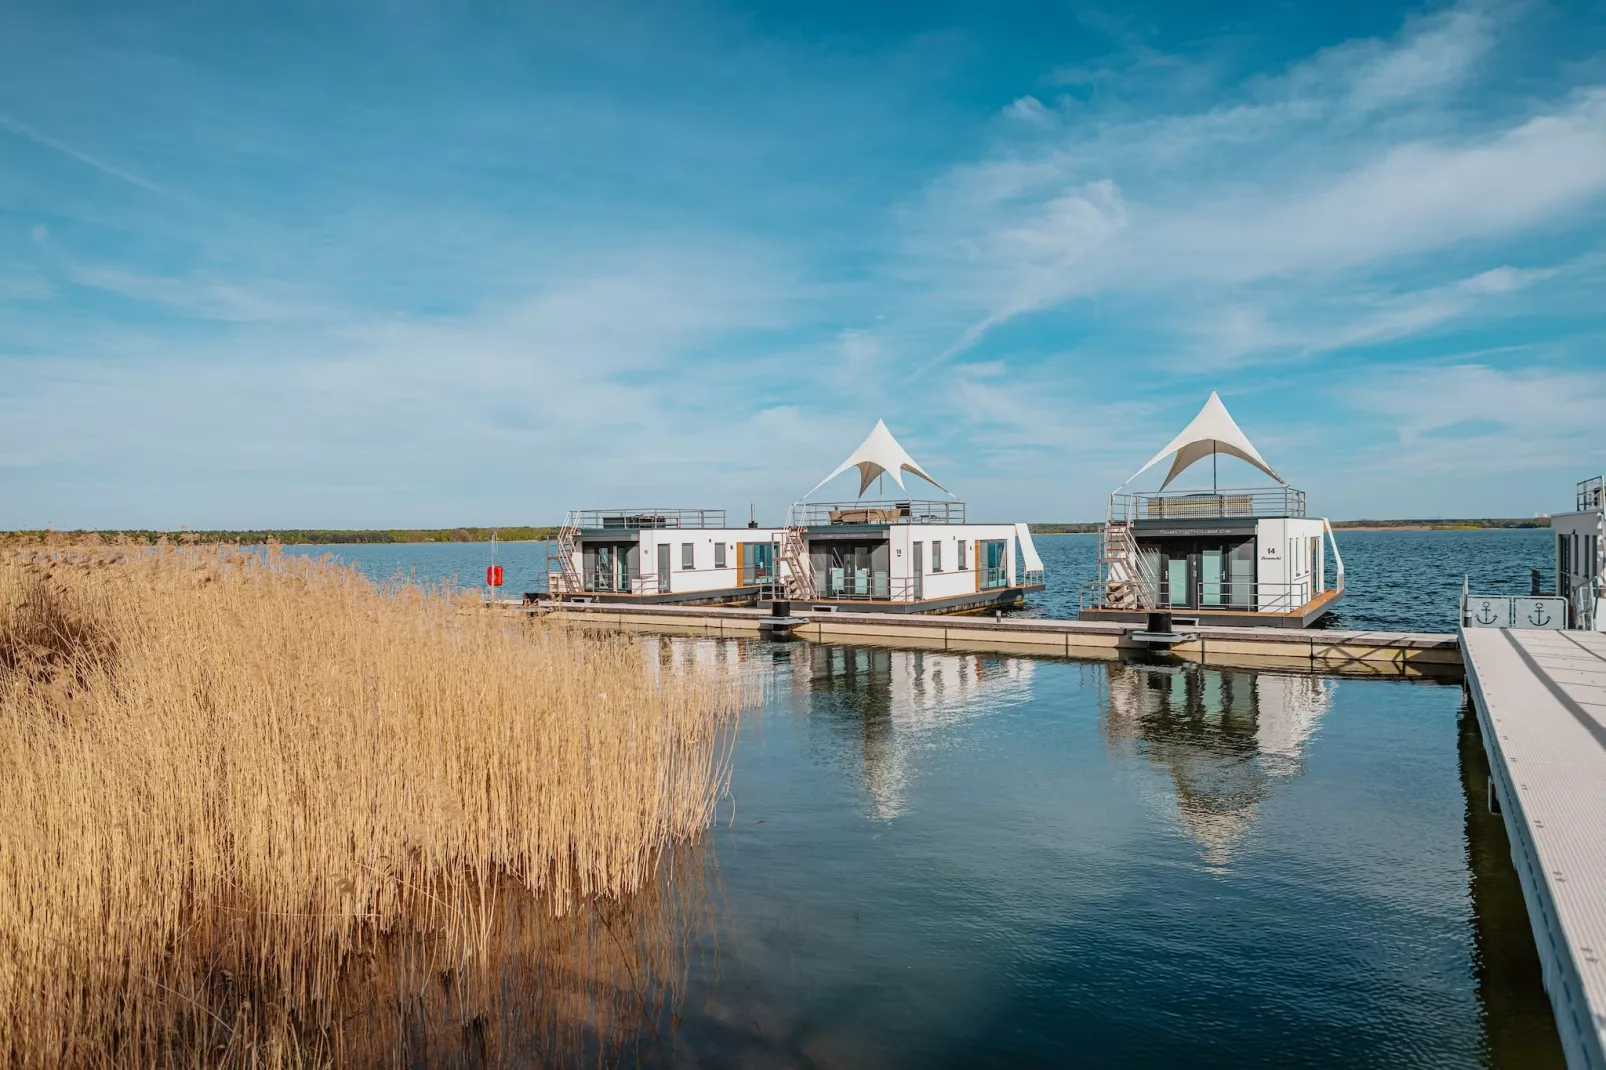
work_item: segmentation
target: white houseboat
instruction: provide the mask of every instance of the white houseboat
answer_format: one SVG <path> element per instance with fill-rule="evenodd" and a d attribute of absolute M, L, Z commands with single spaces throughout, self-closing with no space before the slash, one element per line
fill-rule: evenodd
<path fill-rule="evenodd" d="M 965 503 L 955 500 L 863 500 L 864 491 L 888 476 L 903 490 L 903 472 L 911 473 L 942 489 L 899 445 L 881 421 L 843 464 L 792 507 L 785 527 L 731 527 L 720 509 L 671 508 L 570 511 L 548 555 L 548 598 L 611 602 L 752 605 L 783 598 L 802 608 L 919 613 L 966 613 L 1020 605 L 1028 593 L 1043 589 L 1043 568 L 1025 524 L 972 524 L 967 521 Z M 808 497 L 839 475 L 855 467 L 860 472 L 859 498 L 851 501 L 809 502 Z"/>
<path fill-rule="evenodd" d="M 798 605 L 902 613 L 968 613 L 1021 605 L 1027 594 L 1044 588 L 1044 570 L 1026 524 L 979 524 L 968 522 L 965 503 L 950 496 L 947 500 L 863 500 L 871 485 L 890 477 L 902 492 L 906 472 L 949 494 L 900 445 L 880 420 L 867 437 L 837 468 L 791 508 L 780 552 L 785 596 Z M 850 501 L 807 501 L 816 491 L 852 468 L 859 473 L 858 497 Z"/>
<path fill-rule="evenodd" d="M 1606 574 L 1606 477 L 1599 476 L 1577 483 L 1575 511 L 1551 516 L 1550 523 L 1556 539 L 1557 584 L 1555 594 L 1568 600 L 1569 627 L 1581 630 L 1606 630 L 1606 600 L 1603 596 L 1603 578 Z"/>
<path fill-rule="evenodd" d="M 1174 625 L 1307 627 L 1329 612 L 1343 595 L 1344 566 L 1327 519 L 1307 517 L 1305 492 L 1290 487 L 1262 457 L 1231 416 L 1215 392 L 1188 426 L 1110 496 L 1108 517 L 1100 540 L 1098 580 L 1082 585 L 1079 619 L 1139 623 L 1153 610 L 1171 611 Z M 1247 463 L 1275 481 L 1275 486 L 1221 490 L 1214 475 L 1221 454 Z M 1204 459 L 1212 462 L 1212 488 L 1207 491 L 1166 490 L 1183 472 Z M 1172 463 L 1158 490 L 1143 493 L 1125 488 L 1168 456 Z M 1333 585 L 1326 582 L 1326 555 L 1330 548 L 1335 568 Z"/>
<path fill-rule="evenodd" d="M 548 596 L 562 600 L 692 604 L 752 604 L 763 590 L 777 582 L 778 529 L 730 526 L 724 509 L 691 508 L 579 509 L 568 513 L 556 541 L 548 547 Z"/>

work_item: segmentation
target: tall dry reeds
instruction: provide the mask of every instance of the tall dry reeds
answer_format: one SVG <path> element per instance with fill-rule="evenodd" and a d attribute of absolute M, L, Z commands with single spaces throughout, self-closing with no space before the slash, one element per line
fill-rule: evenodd
<path fill-rule="evenodd" d="M 650 1026 L 688 903 L 654 877 L 665 853 L 700 836 L 728 774 L 730 726 L 741 697 L 727 677 L 704 671 L 644 671 L 641 652 L 624 641 L 580 637 L 516 622 L 436 592 L 375 586 L 349 570 L 287 556 L 195 549 L 63 548 L 0 553 L 0 1061 L 17 1066 L 303 1065 L 437 1062 L 490 1063 L 570 1029 L 596 1051 L 610 1020 L 642 1014 Z M 494 1027 L 522 1021 L 516 1044 Z"/>

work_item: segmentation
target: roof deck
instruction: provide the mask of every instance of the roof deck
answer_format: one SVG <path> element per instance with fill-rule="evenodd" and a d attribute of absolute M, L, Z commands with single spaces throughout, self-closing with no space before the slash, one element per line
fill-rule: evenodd
<path fill-rule="evenodd" d="M 1200 492 L 1187 491 L 1115 493 L 1110 497 L 1110 520 L 1128 522 L 1152 520 L 1252 518 L 1302 518 L 1306 516 L 1306 492 L 1283 486 L 1269 488 L 1224 489 Z"/>
<path fill-rule="evenodd" d="M 639 508 L 635 509 L 596 509 L 571 511 L 565 521 L 565 527 L 584 531 L 601 530 L 676 529 L 720 529 L 728 527 L 726 511 L 722 509 L 698 508 Z"/>
<path fill-rule="evenodd" d="M 1606 476 L 1597 476 L 1578 483 L 1576 491 L 1576 512 L 1600 512 L 1606 503 Z"/>
<path fill-rule="evenodd" d="M 907 500 L 895 501 L 858 501 L 798 502 L 792 507 L 790 524 L 794 526 L 821 527 L 836 525 L 946 524 L 961 524 L 966 522 L 966 507 L 964 502 Z"/>

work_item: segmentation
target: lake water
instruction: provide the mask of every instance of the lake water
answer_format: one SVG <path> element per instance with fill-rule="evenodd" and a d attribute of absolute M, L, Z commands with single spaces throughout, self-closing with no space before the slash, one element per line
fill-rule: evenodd
<path fill-rule="evenodd" d="M 1554 540 L 1548 528 L 1475 531 L 1338 531 L 1337 542 L 1346 566 L 1346 594 L 1338 609 L 1324 620 L 1324 627 L 1395 631 L 1453 632 L 1463 576 L 1481 593 L 1528 593 L 1531 568 L 1540 568 L 1546 581 L 1554 585 Z M 433 543 L 285 547 L 286 551 L 314 555 L 329 553 L 379 580 L 410 575 L 423 582 L 455 581 L 473 586 L 482 583 L 491 552 L 489 544 Z M 1047 589 L 1033 598 L 1023 615 L 1075 618 L 1081 581 L 1096 579 L 1097 552 L 1095 535 L 1041 535 L 1033 537 L 1047 570 Z M 499 543 L 495 560 L 504 566 L 504 597 L 545 589 L 546 543 Z"/>
<path fill-rule="evenodd" d="M 1544 1067 L 1562 1064 L 1502 826 L 1485 808 L 1483 754 L 1458 686 L 849 647 L 647 638 L 678 658 L 730 659 L 774 675 L 770 699 L 741 729 L 730 802 L 714 832 L 720 927 L 690 977 L 677 1026 L 658 1038 L 640 1061 L 692 1066 Z"/>
<path fill-rule="evenodd" d="M 1501 819 L 1488 813 L 1483 748 L 1459 686 L 1423 681 L 1319 677 L 1148 662 L 1103 662 L 641 636 L 649 657 L 721 664 L 765 681 L 765 702 L 747 714 L 736 742 L 731 792 L 702 854 L 709 920 L 671 986 L 674 1007 L 626 1052 L 625 1063 L 695 1067 L 1560 1067 L 1559 1049 Z M 1548 566 L 1549 532 L 1343 532 L 1351 595 L 1339 623 L 1351 627 L 1450 630 L 1462 573 L 1480 590 L 1526 589 L 1528 568 Z M 480 578 L 487 546 L 330 547 L 374 577 Z M 1091 536 L 1039 537 L 1052 588 L 1028 612 L 1068 615 L 1079 574 L 1092 575 Z M 545 564 L 544 545 L 499 546 L 510 592 L 531 589 Z"/>

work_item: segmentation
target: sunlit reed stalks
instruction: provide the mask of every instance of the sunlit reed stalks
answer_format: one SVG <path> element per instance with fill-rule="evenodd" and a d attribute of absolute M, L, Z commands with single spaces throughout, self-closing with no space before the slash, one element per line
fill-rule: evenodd
<path fill-rule="evenodd" d="M 485 1031 L 517 1010 L 524 1059 L 567 1028 L 606 1030 L 637 1011 L 651 1025 L 655 986 L 672 965 L 673 928 L 685 905 L 654 876 L 667 850 L 698 839 L 728 776 L 730 727 L 742 696 L 728 674 L 706 669 L 647 670 L 632 644 L 528 626 L 440 592 L 376 587 L 350 570 L 273 553 L 92 548 L 0 552 L 0 1060 L 11 1067 L 436 1064 L 435 1047 L 463 1044 L 453 1063 L 496 1063 L 513 1049 Z"/>

